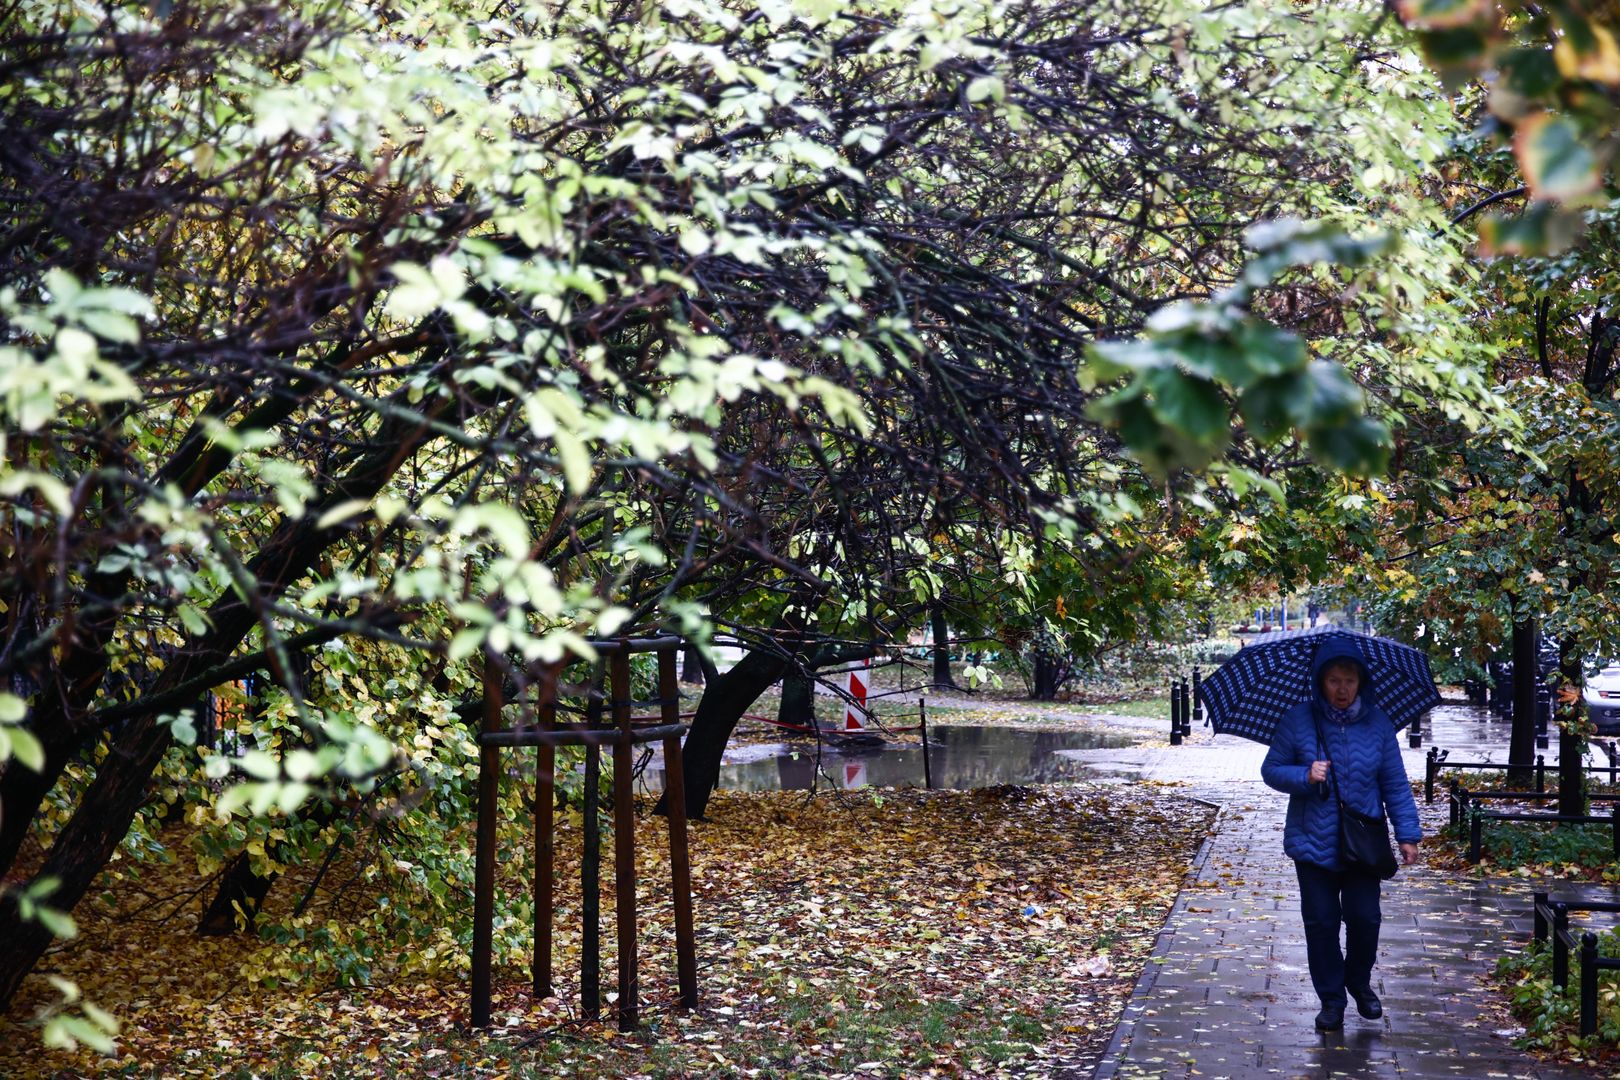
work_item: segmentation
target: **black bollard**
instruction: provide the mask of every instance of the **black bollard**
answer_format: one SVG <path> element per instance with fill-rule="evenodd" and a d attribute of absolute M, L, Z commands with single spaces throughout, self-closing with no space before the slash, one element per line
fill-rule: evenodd
<path fill-rule="evenodd" d="M 1598 993 L 1597 988 L 1597 964 L 1598 956 L 1596 935 L 1588 930 L 1582 934 L 1580 949 L 1581 979 L 1580 988 L 1580 1033 L 1583 1037 L 1595 1034 L 1597 1030 Z"/>
<path fill-rule="evenodd" d="M 1180 713 L 1180 696 L 1175 682 L 1172 682 L 1170 697 L 1170 745 L 1175 746 L 1182 745 L 1182 731 Z"/>
<path fill-rule="evenodd" d="M 1177 685 L 1177 690 L 1181 700 L 1180 712 L 1183 736 L 1190 736 L 1192 731 L 1191 698 L 1188 682 L 1183 678 Z"/>
<path fill-rule="evenodd" d="M 925 788 L 931 791 L 933 787 L 925 700 L 919 696 L 919 717 L 922 755 L 924 770 Z"/>
<path fill-rule="evenodd" d="M 582 801 L 583 856 L 581 862 L 581 935 L 582 943 L 580 992 L 582 1013 L 592 1019 L 599 1018 L 601 1009 L 600 888 L 601 836 L 598 807 L 600 780 L 600 746 L 587 744 Z"/>
<path fill-rule="evenodd" d="M 1194 720 L 1202 724 L 1207 723 L 1204 707 L 1201 697 L 1201 673 L 1199 668 L 1195 666 L 1192 677 L 1192 707 Z"/>
<path fill-rule="evenodd" d="M 1553 713 L 1553 699 L 1551 689 L 1543 684 L 1537 687 L 1536 716 L 1536 746 L 1541 749 L 1549 748 L 1550 723 Z"/>
<path fill-rule="evenodd" d="M 1566 988 L 1568 983 L 1568 951 L 1567 947 L 1568 925 L 1568 909 L 1566 903 L 1555 901 L 1551 904 L 1553 915 L 1553 923 L 1551 935 L 1554 953 L 1553 962 L 1552 983 L 1555 988 L 1562 990 Z"/>

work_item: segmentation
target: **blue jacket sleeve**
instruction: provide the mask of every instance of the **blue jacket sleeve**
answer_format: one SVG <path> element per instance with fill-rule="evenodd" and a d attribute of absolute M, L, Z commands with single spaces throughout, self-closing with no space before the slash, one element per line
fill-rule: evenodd
<path fill-rule="evenodd" d="M 1387 725 L 1388 735 L 1382 748 L 1379 781 L 1384 809 L 1392 824 L 1397 843 L 1418 843 L 1423 835 L 1410 782 L 1405 769 L 1396 732 L 1392 725 Z"/>
<path fill-rule="evenodd" d="M 1272 788 L 1290 794 L 1306 795 L 1310 793 L 1309 766 L 1297 764 L 1297 726 L 1293 721 L 1293 715 L 1289 714 L 1282 717 L 1263 763 L 1261 771 L 1264 782 Z"/>

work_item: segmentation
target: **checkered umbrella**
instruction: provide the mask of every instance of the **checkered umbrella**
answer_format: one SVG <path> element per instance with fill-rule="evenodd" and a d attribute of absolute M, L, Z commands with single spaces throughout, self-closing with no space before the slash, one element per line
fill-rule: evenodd
<path fill-rule="evenodd" d="M 1282 715 L 1295 704 L 1310 700 L 1315 691 L 1310 679 L 1317 648 L 1335 636 L 1352 639 L 1359 647 L 1369 671 L 1371 699 L 1383 709 L 1398 730 L 1440 702 L 1426 654 L 1416 648 L 1385 638 L 1361 634 L 1332 627 L 1319 627 L 1302 631 L 1275 633 L 1254 638 L 1201 684 L 1201 700 L 1215 732 L 1232 734 L 1268 744 Z"/>

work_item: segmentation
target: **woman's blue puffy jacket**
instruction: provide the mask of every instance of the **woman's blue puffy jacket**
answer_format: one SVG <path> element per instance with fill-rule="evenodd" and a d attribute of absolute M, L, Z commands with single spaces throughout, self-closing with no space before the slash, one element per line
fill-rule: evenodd
<path fill-rule="evenodd" d="M 1266 784 L 1290 795 L 1284 834 L 1285 853 L 1291 858 L 1332 870 L 1342 870 L 1338 852 L 1338 808 L 1330 785 L 1308 783 L 1310 763 L 1328 759 L 1341 796 L 1349 806 L 1370 816 L 1388 815 L 1397 843 L 1417 843 L 1422 835 L 1414 799 L 1399 748 L 1397 734 L 1386 714 L 1376 706 L 1376 692 L 1366 678 L 1366 665 L 1359 648 L 1352 639 L 1334 638 L 1325 641 L 1313 662 L 1312 682 L 1316 690 L 1313 700 L 1293 707 L 1280 721 L 1261 769 Z M 1320 690 L 1321 671 L 1329 662 L 1344 657 L 1360 664 L 1364 679 L 1360 692 L 1363 708 L 1355 720 L 1343 724 L 1330 720 Z M 1320 717 L 1326 752 L 1318 749 L 1317 725 L 1312 713 Z"/>

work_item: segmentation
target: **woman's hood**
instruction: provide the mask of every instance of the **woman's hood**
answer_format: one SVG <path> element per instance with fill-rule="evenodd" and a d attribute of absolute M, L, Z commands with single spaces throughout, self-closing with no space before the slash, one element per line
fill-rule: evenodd
<path fill-rule="evenodd" d="M 1372 679 L 1363 653 L 1355 639 L 1341 634 L 1329 634 L 1319 646 L 1312 663 L 1312 682 L 1314 701 L 1317 707 L 1325 710 L 1327 704 L 1321 690 L 1321 678 L 1323 670 L 1332 662 L 1340 660 L 1351 660 L 1357 665 L 1361 673 L 1361 684 L 1358 691 L 1362 704 L 1362 716 L 1367 715 L 1367 707 L 1374 703 Z"/>

